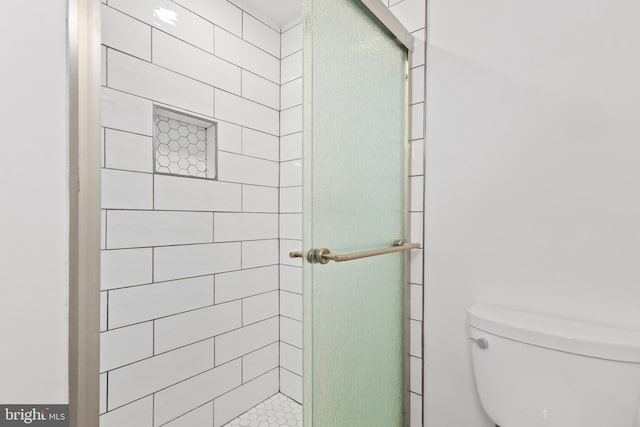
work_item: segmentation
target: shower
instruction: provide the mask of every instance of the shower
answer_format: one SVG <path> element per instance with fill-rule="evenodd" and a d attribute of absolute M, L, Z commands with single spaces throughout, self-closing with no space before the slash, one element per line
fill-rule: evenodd
<path fill-rule="evenodd" d="M 422 212 L 422 88 L 411 84 L 417 69 L 424 73 L 423 56 L 414 52 L 414 38 L 401 22 L 415 5 L 412 0 L 389 4 L 374 0 L 307 0 L 305 5 L 283 1 L 273 14 L 260 2 L 235 0 L 110 0 L 101 5 L 102 67 L 101 150 L 102 156 L 100 425 L 104 427 L 149 426 L 372 426 L 415 425 L 415 391 L 422 380 L 413 360 L 421 358 L 421 323 L 412 309 L 422 298 Z"/>

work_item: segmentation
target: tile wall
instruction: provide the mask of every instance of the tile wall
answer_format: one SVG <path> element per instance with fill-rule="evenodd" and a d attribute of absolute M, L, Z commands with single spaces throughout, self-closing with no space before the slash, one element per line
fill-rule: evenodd
<path fill-rule="evenodd" d="M 280 385 L 282 393 L 301 403 L 302 401 L 302 264 L 300 259 L 289 259 L 288 251 L 301 250 L 302 246 L 302 59 L 302 23 L 298 20 L 282 29 L 281 44 L 281 105 L 280 174 L 280 334 Z"/>
<path fill-rule="evenodd" d="M 279 391 L 280 376 L 279 241 L 280 32 L 224 0 L 109 0 L 102 5 L 103 100 L 102 105 L 103 143 L 101 385 L 101 427 L 220 426 Z M 218 120 L 218 181 L 190 177 L 153 175 L 153 102 Z"/>

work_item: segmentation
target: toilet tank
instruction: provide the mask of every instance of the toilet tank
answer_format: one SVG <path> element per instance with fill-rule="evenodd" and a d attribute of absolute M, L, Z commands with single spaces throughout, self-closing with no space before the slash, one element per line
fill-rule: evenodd
<path fill-rule="evenodd" d="M 468 310 L 468 320 L 471 354 L 477 389 L 484 409 L 495 424 L 504 427 L 640 427 L 640 332 L 612 328 L 489 305 L 476 305 Z"/>

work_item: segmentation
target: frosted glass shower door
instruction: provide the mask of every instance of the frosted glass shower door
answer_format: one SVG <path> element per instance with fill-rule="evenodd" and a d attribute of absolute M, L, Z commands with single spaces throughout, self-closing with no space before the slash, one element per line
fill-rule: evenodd
<path fill-rule="evenodd" d="M 404 238 L 406 214 L 405 198 L 407 51 L 359 0 L 306 0 L 304 26 L 304 223 L 303 254 L 314 248 L 328 248 L 334 255 L 392 247 L 396 240 Z M 404 404 L 404 293 L 405 252 L 400 252 L 344 262 L 312 263 L 304 258 L 304 409 L 305 427 L 392 427 L 402 425 Z"/>

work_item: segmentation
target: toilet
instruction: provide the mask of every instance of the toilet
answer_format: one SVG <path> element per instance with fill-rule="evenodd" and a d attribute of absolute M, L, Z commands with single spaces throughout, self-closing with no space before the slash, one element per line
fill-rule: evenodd
<path fill-rule="evenodd" d="M 469 341 L 476 386 L 483 407 L 493 422 L 499 427 L 640 427 L 640 332 L 607 327 L 485 304 L 478 304 L 468 310 Z"/>

